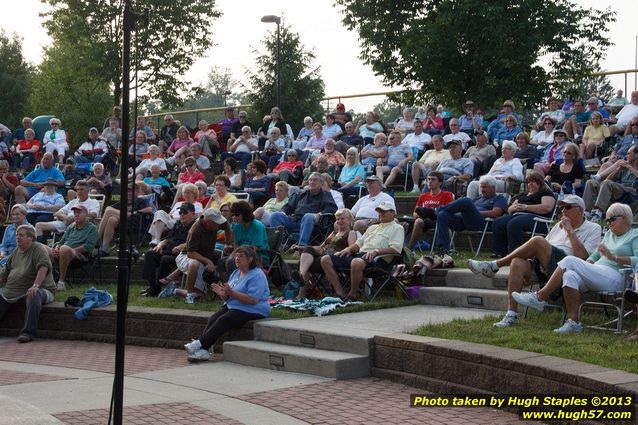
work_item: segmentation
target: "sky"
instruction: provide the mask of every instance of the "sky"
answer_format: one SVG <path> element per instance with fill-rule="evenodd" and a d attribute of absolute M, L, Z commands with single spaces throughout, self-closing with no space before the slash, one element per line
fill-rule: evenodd
<path fill-rule="evenodd" d="M 370 66 L 364 64 L 358 59 L 359 47 L 357 33 L 345 29 L 341 23 L 341 15 L 332 0 L 278 0 L 250 2 L 250 7 L 246 7 L 247 3 L 234 0 L 217 0 L 217 9 L 224 14 L 213 23 L 214 31 L 210 47 L 203 57 L 195 61 L 185 78 L 195 84 L 202 84 L 213 65 L 229 67 L 237 80 L 246 81 L 243 74 L 244 66 L 251 67 L 252 47 L 259 47 L 268 30 L 274 29 L 275 25 L 259 22 L 263 15 L 282 15 L 285 23 L 298 33 L 305 46 L 314 50 L 325 84 L 326 96 L 360 94 L 392 90 L 400 87 L 385 87 L 380 77 L 374 75 Z M 603 65 L 605 70 L 634 69 L 638 28 L 635 24 L 638 13 L 638 0 L 575 0 L 578 5 L 600 9 L 610 6 L 618 12 L 616 22 L 610 27 L 610 36 L 615 45 L 609 48 Z M 42 50 L 50 41 L 38 13 L 47 13 L 48 7 L 39 0 L 3 0 L 3 18 L 0 23 L 0 28 L 9 33 L 16 32 L 23 38 L 23 48 L 26 59 L 37 65 L 41 61 Z M 363 112 L 383 100 L 383 96 L 352 99 L 344 99 L 347 109 Z M 624 89 L 624 75 L 610 77 L 616 89 Z M 628 91 L 632 90 L 635 84 L 634 75 L 630 74 L 628 78 Z"/>

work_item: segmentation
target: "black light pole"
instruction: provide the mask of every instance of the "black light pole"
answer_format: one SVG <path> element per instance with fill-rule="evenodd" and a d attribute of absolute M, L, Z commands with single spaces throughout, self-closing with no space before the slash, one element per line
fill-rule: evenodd
<path fill-rule="evenodd" d="M 127 235 L 128 189 L 128 137 L 129 133 L 130 93 L 131 32 L 135 30 L 135 21 L 141 18 L 148 21 L 149 13 L 147 9 L 143 15 L 135 13 L 132 6 L 132 0 L 126 0 L 124 5 L 123 28 L 122 82 L 122 134 L 122 153 L 120 173 L 121 180 L 120 196 L 119 244 L 117 265 L 118 271 L 116 341 L 115 369 L 112 399 L 113 424 L 122 425 L 125 352 L 125 329 L 128 293 L 129 257 Z"/>
<path fill-rule="evenodd" d="M 266 15 L 261 18 L 261 22 L 268 23 L 276 23 L 277 27 L 276 65 L 276 106 L 280 108 L 282 107 L 280 101 L 280 92 L 281 88 L 280 83 L 281 76 L 280 75 L 280 29 L 281 17 L 274 15 Z"/>

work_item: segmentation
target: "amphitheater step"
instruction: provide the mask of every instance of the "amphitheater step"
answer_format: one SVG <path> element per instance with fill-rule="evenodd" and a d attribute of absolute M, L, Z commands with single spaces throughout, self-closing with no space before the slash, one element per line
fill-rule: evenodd
<path fill-rule="evenodd" d="M 498 310 L 503 311 L 507 309 L 507 291 L 498 289 L 480 289 L 468 288 L 446 287 L 425 287 L 420 290 L 419 300 L 421 304 L 446 306 L 453 307 L 462 307 Z"/>
<path fill-rule="evenodd" d="M 501 269 L 494 278 L 490 278 L 472 273 L 469 269 L 460 268 L 458 269 L 449 269 L 446 278 L 445 286 L 450 287 L 456 287 L 472 289 L 503 289 L 507 287 L 507 282 L 508 270 Z"/>
<path fill-rule="evenodd" d="M 370 376 L 370 361 L 368 356 L 350 353 L 279 344 L 263 341 L 231 341 L 223 344 L 224 360 L 233 363 L 275 370 L 309 374 L 336 379 L 349 379 Z"/>
<path fill-rule="evenodd" d="M 349 332 L 332 328 L 323 330 L 316 330 L 317 326 L 307 326 L 304 321 L 296 321 L 282 320 L 280 321 L 264 321 L 256 323 L 254 329 L 255 339 L 273 343 L 332 351 L 339 351 L 368 356 L 372 339 L 371 335 L 363 335 L 360 330 Z"/>

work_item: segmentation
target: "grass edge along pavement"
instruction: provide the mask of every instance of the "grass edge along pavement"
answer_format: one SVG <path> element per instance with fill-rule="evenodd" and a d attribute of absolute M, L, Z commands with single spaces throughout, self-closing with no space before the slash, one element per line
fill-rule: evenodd
<path fill-rule="evenodd" d="M 221 307 L 222 303 L 218 297 L 208 298 L 203 301 L 198 301 L 193 304 L 185 304 L 184 298 L 176 296 L 162 299 L 155 297 L 146 297 L 139 295 L 140 290 L 146 289 L 146 285 L 131 283 L 129 291 L 128 306 L 177 309 L 215 312 Z M 364 302 L 363 304 L 348 306 L 344 308 L 337 308 L 328 314 L 332 315 L 407 306 L 417 304 L 419 300 L 409 300 L 397 299 L 390 295 L 378 296 L 374 302 Z M 117 284 L 94 284 L 75 285 L 64 292 L 56 292 L 56 301 L 63 302 L 70 296 L 81 298 L 85 291 L 94 285 L 98 289 L 108 291 L 113 297 L 115 305 L 117 301 Z M 313 316 L 312 312 L 273 308 L 270 317 L 280 319 L 294 319 Z M 270 295 L 274 297 L 281 296 L 281 291 L 273 290 Z"/>
<path fill-rule="evenodd" d="M 483 318 L 470 320 L 456 319 L 449 323 L 425 325 L 418 328 L 413 334 L 423 336 L 465 341 L 527 351 L 579 361 L 638 374 L 638 352 L 636 343 L 626 341 L 625 335 L 617 335 L 612 332 L 587 329 L 582 333 L 562 335 L 552 331 L 560 326 L 561 313 L 556 311 L 537 313 L 531 310 L 525 319 L 519 316 L 520 323 L 513 327 L 497 329 L 492 325 L 501 319 L 501 316 L 487 316 Z M 604 318 L 603 313 L 587 313 L 583 314 L 583 323 L 600 323 Z M 625 323 L 624 328 L 630 332 L 636 327 L 634 314 Z"/>

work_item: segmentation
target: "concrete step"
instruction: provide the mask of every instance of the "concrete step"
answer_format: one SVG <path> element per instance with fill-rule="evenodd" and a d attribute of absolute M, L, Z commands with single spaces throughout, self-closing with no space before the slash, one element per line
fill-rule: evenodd
<path fill-rule="evenodd" d="M 501 269 L 494 278 L 489 278 L 482 275 L 474 274 L 468 269 L 460 268 L 462 269 L 449 269 L 446 278 L 446 287 L 452 287 L 474 289 L 503 289 L 507 288 L 507 279 L 509 271 L 508 268 Z"/>
<path fill-rule="evenodd" d="M 370 361 L 368 356 L 350 353 L 278 344 L 264 341 L 234 341 L 223 343 L 224 361 L 250 366 L 283 371 L 309 374 L 336 379 L 349 379 L 370 376 Z"/>
<path fill-rule="evenodd" d="M 477 308 L 503 311 L 507 310 L 507 294 L 506 290 L 494 289 L 481 289 L 467 288 L 445 287 L 425 287 L 420 290 L 419 300 L 421 304 L 455 307 Z"/>
<path fill-rule="evenodd" d="M 372 338 L 371 336 L 364 336 L 359 332 L 347 332 L 339 331 L 334 329 L 325 331 L 319 330 L 312 323 L 284 320 L 279 321 L 265 321 L 256 323 L 254 329 L 255 340 L 302 347 L 333 351 L 339 351 L 367 356 L 369 356 Z"/>

